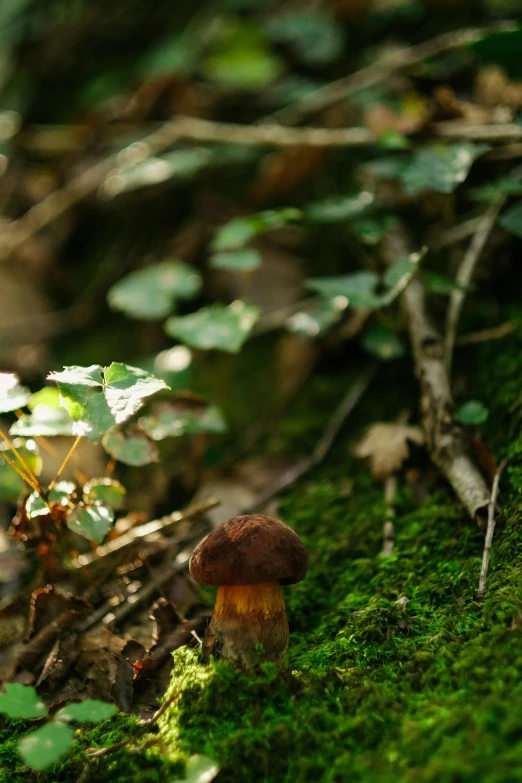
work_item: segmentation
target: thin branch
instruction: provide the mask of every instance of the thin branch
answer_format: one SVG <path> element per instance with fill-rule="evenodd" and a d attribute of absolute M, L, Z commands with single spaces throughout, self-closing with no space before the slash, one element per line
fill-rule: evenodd
<path fill-rule="evenodd" d="M 486 509 L 489 499 L 489 493 L 483 478 L 466 450 L 463 434 L 453 418 L 453 403 L 449 378 L 444 360 L 444 345 L 442 337 L 432 324 L 427 312 L 425 287 L 417 275 L 410 282 L 401 295 L 401 303 L 407 317 L 415 369 L 420 385 L 420 404 L 422 421 L 431 458 L 449 482 L 472 518 Z M 392 263 L 397 259 L 408 255 L 411 251 L 408 237 L 403 226 L 398 224 L 385 235 L 383 242 L 383 253 L 387 263 Z"/>
<path fill-rule="evenodd" d="M 448 138 L 490 142 L 513 142 L 522 139 L 522 127 L 514 123 L 504 123 L 475 125 L 459 120 L 450 120 L 447 121 L 435 123 L 429 128 L 435 135 Z"/>
<path fill-rule="evenodd" d="M 266 489 L 258 495 L 254 502 L 244 509 L 241 513 L 248 513 L 262 506 L 275 496 L 287 489 L 325 458 L 335 439 L 349 415 L 363 396 L 374 377 L 378 365 L 372 364 L 353 387 L 349 391 L 331 418 L 322 436 L 319 440 L 313 452 L 310 456 L 303 459 L 284 472 Z"/>
<path fill-rule="evenodd" d="M 397 484 L 397 478 L 395 474 L 391 474 L 386 479 L 384 487 L 384 499 L 386 506 L 386 516 L 383 525 L 383 544 L 381 554 L 384 557 L 388 557 L 393 554 L 395 534 L 394 520 L 395 516 L 395 510 L 393 504 L 396 492 Z"/>
<path fill-rule="evenodd" d="M 303 97 L 290 105 L 271 114 L 268 119 L 285 124 L 296 124 L 306 116 L 313 114 L 358 92 L 387 79 L 391 74 L 418 64 L 436 55 L 474 44 L 492 32 L 516 30 L 515 24 L 509 21 L 487 27 L 467 29 L 446 33 L 414 46 L 397 50 L 375 63 L 326 85 Z"/>
<path fill-rule="evenodd" d="M 460 337 L 456 339 L 455 346 L 460 347 L 475 344 L 479 344 L 487 341 L 501 339 L 511 334 L 516 331 L 519 325 L 517 321 L 508 321 L 496 327 L 476 331 Z"/>
<path fill-rule="evenodd" d="M 489 564 L 489 556 L 493 538 L 496 523 L 495 514 L 496 503 L 498 495 L 500 476 L 506 464 L 507 460 L 503 460 L 500 464 L 495 474 L 492 487 L 491 497 L 488 506 L 488 518 L 482 562 L 476 599 L 480 600 L 484 598 L 486 590 L 486 583 Z"/>
<path fill-rule="evenodd" d="M 1 429 L 0 432 L 0 436 L 6 443 L 13 452 L 20 464 L 24 474 L 20 473 L 38 494 L 42 495 L 42 489 L 38 480 L 31 469 L 27 464 L 10 439 Z M 1 454 L 10 465 L 14 464 L 6 456 L 4 451 Z"/>
<path fill-rule="evenodd" d="M 450 373 L 457 328 L 466 295 L 466 289 L 471 282 L 478 261 L 486 245 L 499 213 L 507 198 L 506 194 L 500 193 L 492 202 L 481 218 L 468 248 L 458 269 L 455 280 L 459 287 L 452 290 L 447 312 L 445 344 L 444 350 L 447 372 Z"/>
<path fill-rule="evenodd" d="M 87 751 L 87 756 L 91 759 L 96 759 L 115 752 L 135 742 L 140 737 L 149 731 L 153 727 L 166 711 L 179 697 L 183 690 L 187 677 L 185 677 L 169 697 L 154 714 L 149 720 L 145 721 L 135 734 L 131 737 L 121 741 L 111 746 L 99 749 L 91 749 Z"/>
<path fill-rule="evenodd" d="M 81 435 L 77 436 L 70 449 L 59 468 L 55 476 L 49 484 L 48 488 L 49 492 L 54 486 L 66 467 L 69 460 L 72 456 L 78 445 L 82 437 Z"/>

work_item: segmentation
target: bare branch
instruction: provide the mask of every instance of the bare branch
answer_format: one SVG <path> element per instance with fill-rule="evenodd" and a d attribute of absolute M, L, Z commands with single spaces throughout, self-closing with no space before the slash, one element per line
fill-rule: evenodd
<path fill-rule="evenodd" d="M 491 497 L 488 506 L 488 518 L 482 562 L 477 593 L 476 597 L 480 600 L 484 598 L 486 590 L 486 583 L 489 564 L 489 555 L 492 543 L 496 523 L 495 516 L 495 510 L 499 487 L 500 476 L 505 466 L 507 461 L 503 460 L 500 464 L 495 474 L 492 488 Z"/>
<path fill-rule="evenodd" d="M 432 324 L 427 312 L 425 288 L 417 275 L 410 282 L 401 295 L 401 302 L 407 317 L 415 369 L 420 385 L 420 404 L 422 421 L 431 458 L 449 482 L 472 518 L 485 510 L 489 500 L 489 493 L 484 480 L 466 450 L 462 431 L 453 419 L 453 404 L 449 378 L 444 360 L 444 346 L 442 337 Z M 408 238 L 403 227 L 399 225 L 389 231 L 383 240 L 383 251 L 387 263 L 408 255 L 411 251 Z"/>

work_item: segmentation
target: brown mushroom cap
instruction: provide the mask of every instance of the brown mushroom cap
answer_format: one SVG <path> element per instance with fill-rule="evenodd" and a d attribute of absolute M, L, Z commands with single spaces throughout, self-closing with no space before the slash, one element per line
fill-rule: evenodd
<path fill-rule="evenodd" d="M 228 520 L 206 536 L 195 549 L 190 561 L 190 573 L 197 583 L 209 586 L 235 586 L 277 581 L 283 584 L 290 584 L 300 581 L 305 577 L 308 565 L 308 555 L 300 539 L 292 529 L 281 521 L 262 515 L 244 515 Z"/>

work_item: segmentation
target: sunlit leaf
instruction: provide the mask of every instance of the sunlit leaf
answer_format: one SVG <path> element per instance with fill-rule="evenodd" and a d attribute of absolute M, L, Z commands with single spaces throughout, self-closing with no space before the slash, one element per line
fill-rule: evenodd
<path fill-rule="evenodd" d="M 56 483 L 49 492 L 48 496 L 49 502 L 53 504 L 58 503 L 63 506 L 67 506 L 68 499 L 76 492 L 76 487 L 75 482 L 64 480 Z"/>
<path fill-rule="evenodd" d="M 61 408 L 52 407 L 46 404 L 36 404 L 33 409 L 32 413 L 21 416 L 19 420 L 12 425 L 10 429 L 10 435 L 16 435 L 24 437 L 39 437 L 72 436 L 74 433 L 74 422 L 71 417 L 65 409 Z"/>
<path fill-rule="evenodd" d="M 114 509 L 120 509 L 123 505 L 126 492 L 125 488 L 119 481 L 105 477 L 92 479 L 84 485 L 83 490 L 84 499 L 87 504 L 98 500 Z"/>
<path fill-rule="evenodd" d="M 15 718 L 34 719 L 44 717 L 47 713 L 47 709 L 33 687 L 17 683 L 7 683 L 5 686 L 5 692 L 0 693 L 0 713 L 4 714 L 11 718 Z"/>
<path fill-rule="evenodd" d="M 504 212 L 503 212 L 499 219 L 499 224 L 507 231 L 518 237 L 522 237 L 522 200 L 515 203 Z"/>
<path fill-rule="evenodd" d="M 0 499 L 16 502 L 19 498 L 23 490 L 27 488 L 27 484 L 15 471 L 2 456 L 6 455 L 12 460 L 17 461 L 16 455 L 9 447 L 7 443 L 2 442 L 0 445 Z M 19 438 L 13 438 L 13 444 L 18 452 L 34 475 L 36 476 L 40 475 L 42 468 L 42 460 L 39 454 L 38 446 L 32 438 L 22 440 Z"/>
<path fill-rule="evenodd" d="M 290 332 L 310 337 L 314 337 L 323 333 L 336 323 L 338 322 L 346 306 L 343 302 L 340 302 L 341 307 L 336 305 L 336 299 L 319 298 L 307 309 L 295 313 L 286 320 L 285 326 Z"/>
<path fill-rule="evenodd" d="M 33 492 L 27 499 L 25 506 L 25 510 L 28 518 L 31 519 L 49 514 L 49 508 L 38 492 Z"/>
<path fill-rule="evenodd" d="M 234 251 L 225 251 L 211 255 L 209 264 L 212 268 L 233 271 L 253 271 L 259 268 L 262 263 L 262 259 L 261 254 L 257 250 L 250 248 L 241 248 Z"/>
<path fill-rule="evenodd" d="M 78 505 L 69 515 L 67 519 L 67 525 L 71 531 L 93 541 L 97 544 L 101 543 L 112 526 L 115 518 L 113 510 L 107 506 L 97 503 L 86 507 Z"/>
<path fill-rule="evenodd" d="M 201 285 L 201 277 L 194 268 L 180 261 L 165 261 L 140 270 L 134 271 L 117 282 L 108 292 L 108 302 L 113 309 L 120 310 L 132 317 L 147 320 L 162 319 L 171 312 L 177 299 L 190 299 L 198 293 Z"/>
<path fill-rule="evenodd" d="M 170 318 L 165 325 L 166 333 L 194 348 L 204 350 L 215 349 L 234 353 L 238 352 L 247 338 L 259 316 L 259 309 L 239 300 L 226 307 L 218 304 L 207 307 L 187 316 Z"/>
<path fill-rule="evenodd" d="M 273 82 L 280 72 L 282 68 L 280 60 L 268 47 L 257 27 L 244 22 L 230 22 L 223 30 L 222 39 L 211 54 L 206 58 L 202 66 L 202 70 L 207 77 L 230 87 L 251 90 L 259 90 Z"/>
<path fill-rule="evenodd" d="M 382 360 L 390 360 L 403 356 L 406 350 L 404 345 L 397 335 L 395 331 L 383 326 L 377 326 L 366 331 L 361 338 L 361 344 L 366 351 L 371 354 Z"/>
<path fill-rule="evenodd" d="M 89 723 L 96 724 L 107 720 L 118 712 L 118 708 L 113 704 L 97 700 L 86 699 L 81 702 L 70 704 L 58 711 L 55 716 L 55 720 L 66 722 L 76 721 L 82 723 Z"/>
<path fill-rule="evenodd" d="M 52 722 L 27 735 L 20 740 L 18 747 L 20 755 L 26 764 L 34 770 L 39 771 L 43 770 L 55 763 L 69 750 L 75 734 L 72 729 L 60 722 Z"/>
<path fill-rule="evenodd" d="M 174 778 L 171 783 L 211 783 L 219 773 L 220 769 L 216 762 L 205 756 L 197 754 L 190 757 L 186 763 L 185 774 L 183 778 Z"/>
<path fill-rule="evenodd" d="M 13 411 L 23 407 L 27 404 L 31 396 L 30 392 L 26 387 L 21 386 L 16 375 L 9 373 L 0 373 L 0 413 Z"/>
<path fill-rule="evenodd" d="M 306 279 L 307 287 L 332 300 L 337 304 L 357 308 L 371 308 L 379 306 L 380 300 L 375 291 L 379 278 L 376 273 L 369 271 L 362 271 L 343 276 Z"/>
<path fill-rule="evenodd" d="M 348 196 L 336 196 L 327 198 L 321 201 L 310 203 L 307 207 L 305 213 L 305 217 L 312 222 L 323 223 L 334 223 L 348 220 L 361 214 L 373 201 L 373 197 L 371 193 L 364 191 L 356 195 Z"/>
<path fill-rule="evenodd" d="M 451 193 L 466 179 L 474 161 L 489 149 L 488 145 L 462 141 L 452 144 L 438 144 L 422 148 L 414 152 L 410 160 L 405 166 L 400 175 L 406 194 L 415 195 L 431 190 L 444 193 Z"/>
<path fill-rule="evenodd" d="M 197 400 L 185 399 L 179 399 L 160 403 L 154 407 L 150 414 L 139 419 L 139 425 L 153 440 L 158 441 L 168 437 L 175 437 L 183 435 L 202 432 L 219 433 L 226 431 L 226 425 L 221 411 L 218 407 L 213 405 L 209 406 Z"/>
<path fill-rule="evenodd" d="M 456 412 L 455 417 L 461 424 L 470 426 L 475 425 L 479 425 L 485 422 L 489 415 L 489 411 L 480 401 L 474 400 L 470 400 L 459 407 Z"/>
<path fill-rule="evenodd" d="M 66 367 L 63 372 L 51 373 L 49 379 L 56 382 L 62 394 L 61 403 L 80 427 L 76 432 L 95 440 L 112 427 L 125 421 L 140 409 L 145 398 L 167 388 L 165 382 L 140 369 L 119 363 L 112 363 L 109 367 L 103 368 L 98 365 L 87 367 Z"/>
<path fill-rule="evenodd" d="M 32 394 L 28 402 L 27 406 L 32 412 L 37 406 L 41 405 L 52 408 L 60 408 L 60 391 L 55 387 L 47 386 Z"/>
<path fill-rule="evenodd" d="M 156 445 L 143 433 L 136 431 L 124 433 L 117 431 L 109 431 L 102 437 L 102 444 L 105 450 L 113 457 L 117 460 L 126 464 L 134 466 L 142 466 L 159 460 L 159 455 Z"/>

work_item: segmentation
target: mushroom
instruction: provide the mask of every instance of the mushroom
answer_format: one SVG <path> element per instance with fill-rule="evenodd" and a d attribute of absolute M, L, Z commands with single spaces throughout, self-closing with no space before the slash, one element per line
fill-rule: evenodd
<path fill-rule="evenodd" d="M 281 521 L 258 514 L 235 517 L 225 522 L 205 537 L 195 549 L 190 561 L 190 573 L 194 580 L 201 585 L 218 587 L 214 612 L 203 645 L 203 654 L 208 658 L 210 654 L 247 667 L 252 666 L 261 658 L 280 664 L 287 650 L 289 634 L 284 600 L 281 586 L 298 582 L 306 576 L 308 557 L 302 542 L 293 530 Z M 263 649 L 260 655 L 259 644 Z"/>

